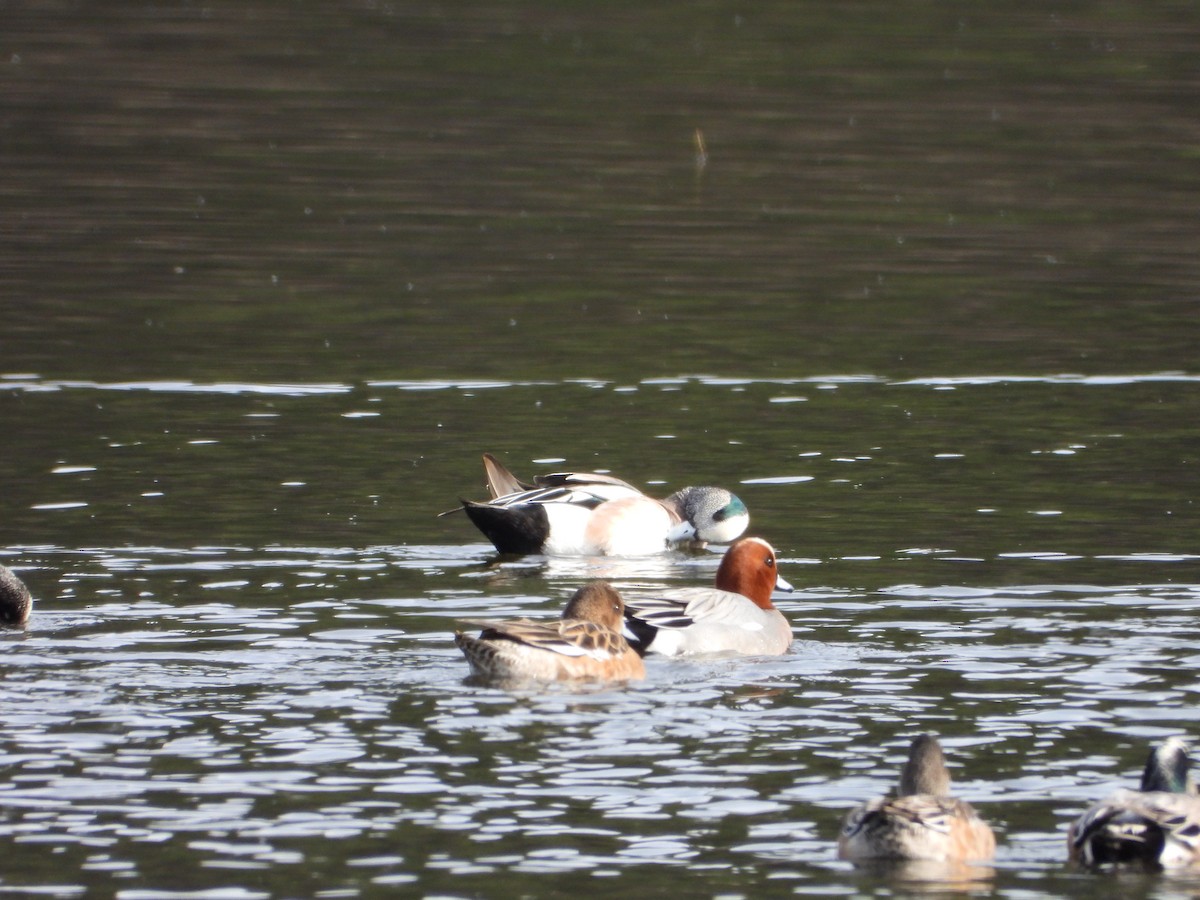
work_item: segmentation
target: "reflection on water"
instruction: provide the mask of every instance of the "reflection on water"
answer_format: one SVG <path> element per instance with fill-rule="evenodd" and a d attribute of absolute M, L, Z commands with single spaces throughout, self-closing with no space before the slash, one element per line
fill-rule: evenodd
<path fill-rule="evenodd" d="M 1066 822 L 1114 786 L 1135 780 L 1147 745 L 1171 733 L 1194 733 L 1200 575 L 1189 495 L 1195 378 L 1151 373 L 1151 377 L 888 379 L 882 377 L 758 379 L 713 377 L 527 384 L 70 384 L 29 376 L 8 380 L 7 421 L 73 421 L 59 436 L 36 431 L 7 457 L 25 476 L 11 486 L 6 559 L 33 587 L 37 602 L 29 631 L 0 634 L 0 837 L 10 849 L 4 887 L 52 893 L 292 895 L 298 870 L 320 889 L 355 894 L 401 885 L 426 893 L 487 893 L 498 876 L 527 893 L 545 893 L 546 876 L 705 893 L 835 890 L 857 893 L 1091 892 L 1094 878 L 1064 869 Z M 461 517 L 436 517 L 479 479 L 477 449 L 503 439 L 490 425 L 535 401 L 557 425 L 513 458 L 523 468 L 606 467 L 641 484 L 678 488 L 680 475 L 738 486 L 758 534 L 768 535 L 796 592 L 777 599 L 798 637 L 790 655 L 766 659 L 649 660 L 646 682 L 627 686 L 506 690 L 471 684 L 451 632 L 475 618 L 555 616 L 580 581 L 602 576 L 626 589 L 712 582 L 720 549 L 636 559 L 497 558 Z M 847 807 L 888 790 L 913 732 L 941 733 L 959 790 L 995 825 L 1001 844 L 994 871 L 865 871 L 834 859 L 834 841 Z M 586 422 L 566 425 L 582 402 L 626 425 L 610 450 L 597 450 Z M 405 426 L 435 408 L 455 437 L 435 447 Z M 1133 896 L 1162 893 L 1164 883 L 1145 876 L 1122 886 Z"/>
<path fill-rule="evenodd" d="M 1065 869 L 1064 827 L 1085 805 L 1136 778 L 1148 743 L 1196 726 L 1200 376 L 1195 373 L 1196 17 L 1186 5 L 799 4 L 768 1 L 748 7 L 491 4 L 57 4 L 6 9 L 0 53 L 5 241 L 0 241 L 0 556 L 37 597 L 30 630 L 0 634 L 0 893 L 140 899 L 370 896 L 388 889 L 439 896 L 913 894 L 1191 896 L 1192 875 L 1098 877 Z M 463 517 L 435 515 L 480 492 L 480 452 L 497 451 L 520 472 L 606 469 L 660 494 L 696 482 L 735 489 L 798 591 L 779 600 L 798 637 L 789 655 L 768 659 L 650 660 L 647 681 L 627 687 L 506 691 L 472 686 L 450 635 L 463 619 L 555 615 L 582 579 L 605 576 L 625 588 L 711 583 L 716 550 L 644 560 L 496 559 Z M 912 734 L 941 734 L 961 792 L 997 826 L 1001 847 L 994 871 L 944 874 L 863 871 L 833 858 L 844 809 L 889 787 Z"/>
<path fill-rule="evenodd" d="M 1149 371 L 1190 366 L 1194 342 L 1194 103 L 1189 81 L 1198 26 L 1184 4 L 1048 10 L 1036 3 L 911 10 L 872 0 L 847 8 L 771 1 L 739 12 L 674 3 L 606 11 L 538 3 L 435 6 L 342 2 L 296 11 L 269 1 L 231 8 L 115 2 L 101 12 L 29 6 L 8 17 L 3 62 L 9 239 L 0 246 L 0 278 L 20 345 L 5 369 L 108 382 L 154 378 L 224 382 L 443 379 L 459 381 L 666 377 L 688 372 L 765 377 L 780 371 L 962 376 L 993 372 Z M 695 169 L 696 129 L 704 134 L 708 164 Z"/>
<path fill-rule="evenodd" d="M 258 885 L 268 897 L 287 890 L 299 865 L 325 885 L 417 884 L 423 892 L 482 890 L 488 874 L 520 879 L 575 872 L 590 878 L 695 879 L 697 885 L 842 884 L 868 893 L 915 878 L 947 891 L 1033 883 L 1055 893 L 1075 889 L 1063 864 L 1065 822 L 1116 782 L 1134 780 L 1146 744 L 1193 727 L 1200 584 L 1093 586 L 1049 583 L 987 588 L 896 586 L 876 592 L 805 590 L 779 601 L 800 639 L 782 659 L 650 660 L 647 682 L 626 687 L 505 691 L 463 684 L 468 669 L 449 639 L 457 620 L 499 615 L 553 616 L 569 587 L 588 575 L 587 561 L 489 565 L 488 549 L 479 544 L 365 549 L 24 549 L 40 602 L 30 631 L 3 635 L 1 834 L 22 861 L 5 875 L 8 886 L 55 886 L 61 894 L 128 881 L 164 890 Z M 834 859 L 833 842 L 846 807 L 889 789 L 911 733 L 927 728 L 945 736 L 960 793 L 982 809 L 1002 836 L 998 870 L 941 875 L 858 871 Z M 626 578 L 697 584 L 710 576 L 692 557 L 668 555 L 651 572 L 632 559 Z"/>

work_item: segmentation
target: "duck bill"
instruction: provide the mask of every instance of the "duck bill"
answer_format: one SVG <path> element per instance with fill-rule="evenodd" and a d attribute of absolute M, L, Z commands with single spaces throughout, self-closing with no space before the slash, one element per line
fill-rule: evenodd
<path fill-rule="evenodd" d="M 796 589 L 785 579 L 781 575 L 777 575 L 776 583 L 774 589 L 781 592 L 790 593 Z"/>
<path fill-rule="evenodd" d="M 696 539 L 696 530 L 694 525 L 690 522 L 685 520 L 678 523 L 671 527 L 667 533 L 667 540 L 671 543 L 678 543 Z"/>

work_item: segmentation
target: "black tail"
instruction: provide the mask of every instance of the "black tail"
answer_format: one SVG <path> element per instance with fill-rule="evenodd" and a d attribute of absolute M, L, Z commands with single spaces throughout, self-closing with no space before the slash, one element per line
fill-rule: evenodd
<path fill-rule="evenodd" d="M 493 544 L 500 553 L 525 555 L 539 553 L 548 536 L 549 526 L 547 514 L 540 504 L 526 504 L 507 507 L 499 507 L 472 501 L 463 501 L 463 508 L 472 522 Z"/>
<path fill-rule="evenodd" d="M 1164 848 L 1166 838 L 1163 828 L 1157 823 L 1131 812 L 1125 812 L 1094 824 L 1093 828 L 1076 840 L 1077 845 L 1086 845 L 1085 859 L 1089 864 L 1098 865 L 1113 863 L 1141 863 L 1151 869 L 1159 868 L 1159 858 Z"/>
<path fill-rule="evenodd" d="M 632 648 L 641 656 L 645 656 L 649 646 L 656 635 L 658 630 L 655 626 L 635 617 L 627 609 L 626 613 L 623 632 Z"/>

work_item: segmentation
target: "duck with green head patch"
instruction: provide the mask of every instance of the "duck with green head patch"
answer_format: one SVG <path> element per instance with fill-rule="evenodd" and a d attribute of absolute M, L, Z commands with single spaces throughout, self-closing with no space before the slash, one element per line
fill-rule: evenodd
<path fill-rule="evenodd" d="M 1138 790 L 1120 789 L 1085 812 L 1068 830 L 1068 850 L 1070 858 L 1088 866 L 1110 864 L 1132 864 L 1151 869 L 1188 867 L 1200 863 L 1200 800 L 1190 776 L 1190 748 L 1182 738 L 1172 737 L 1150 751 Z"/>
<path fill-rule="evenodd" d="M 738 538 L 748 526 L 750 516 L 743 502 L 728 490 L 712 486 L 685 487 L 660 500 L 648 496 L 633 486 L 608 474 L 564 472 L 535 477 L 533 484 L 519 480 L 491 454 L 483 454 L 489 501 L 463 501 L 460 508 L 501 553 L 516 554 L 642 556 L 664 552 L 676 544 L 726 544 Z"/>

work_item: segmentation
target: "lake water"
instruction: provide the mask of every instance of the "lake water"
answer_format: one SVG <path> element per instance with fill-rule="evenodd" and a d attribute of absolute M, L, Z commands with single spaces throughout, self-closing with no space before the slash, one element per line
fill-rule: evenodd
<path fill-rule="evenodd" d="M 1065 827 L 1091 801 L 1137 778 L 1149 745 L 1173 733 L 1199 738 L 1200 317 L 1198 19 L 1194 4 L 656 4 L 115 4 L 5 8 L 0 31 L 0 313 L 0 555 L 37 597 L 29 630 L 0 633 L 0 895 L 150 899 L 419 896 L 1048 896 L 1193 897 L 1197 876 L 1083 873 L 1065 865 Z M 490 450 L 524 476 L 561 469 L 608 470 L 662 496 L 690 482 L 735 489 L 798 591 L 777 600 L 797 632 L 793 652 L 775 659 L 649 660 L 646 682 L 611 688 L 508 690 L 472 685 L 451 636 L 464 619 L 555 615 L 582 580 L 603 575 L 624 588 L 710 583 L 720 550 L 642 560 L 498 559 L 462 517 L 436 514 L 483 493 L 480 453 Z M 843 812 L 892 785 L 912 735 L 940 733 L 960 792 L 994 824 L 1001 844 L 995 866 L 963 875 L 861 870 L 834 859 Z"/>

